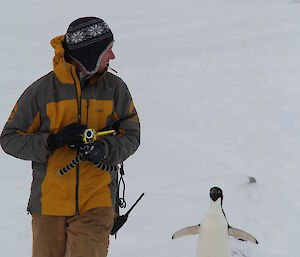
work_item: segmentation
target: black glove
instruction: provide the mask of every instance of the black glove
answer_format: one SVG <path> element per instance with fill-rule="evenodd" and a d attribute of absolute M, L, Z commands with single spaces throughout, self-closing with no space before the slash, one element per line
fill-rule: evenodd
<path fill-rule="evenodd" d="M 87 160 L 94 163 L 98 163 L 102 161 L 106 155 L 105 148 L 104 144 L 100 140 L 93 143 L 87 144 L 81 147 L 80 150 L 82 157 L 83 160 Z"/>
<path fill-rule="evenodd" d="M 81 124 L 75 123 L 73 123 L 66 126 L 60 131 L 55 135 L 54 134 L 50 134 L 47 140 L 49 150 L 52 151 L 56 149 L 61 147 L 78 136 L 79 135 L 83 133 L 86 128 L 86 126 Z"/>

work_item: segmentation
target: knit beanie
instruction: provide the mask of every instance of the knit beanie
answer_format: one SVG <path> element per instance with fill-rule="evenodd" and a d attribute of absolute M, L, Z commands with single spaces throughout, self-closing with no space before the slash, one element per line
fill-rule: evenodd
<path fill-rule="evenodd" d="M 106 23 L 102 19 L 95 17 L 86 17 L 77 19 L 70 24 L 67 30 L 65 37 L 65 45 L 66 55 L 81 65 L 85 72 L 90 75 L 96 73 L 99 68 L 100 62 L 103 55 L 113 42 L 114 40 L 113 35 L 110 29 Z"/>

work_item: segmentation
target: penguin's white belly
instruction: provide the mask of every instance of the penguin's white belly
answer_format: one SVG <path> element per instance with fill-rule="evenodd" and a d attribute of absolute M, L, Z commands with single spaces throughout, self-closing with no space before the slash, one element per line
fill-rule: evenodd
<path fill-rule="evenodd" d="M 231 257 L 231 250 L 228 232 L 228 225 L 224 217 L 217 217 L 213 215 L 206 218 L 201 224 L 198 242 L 197 249 L 196 257 Z"/>

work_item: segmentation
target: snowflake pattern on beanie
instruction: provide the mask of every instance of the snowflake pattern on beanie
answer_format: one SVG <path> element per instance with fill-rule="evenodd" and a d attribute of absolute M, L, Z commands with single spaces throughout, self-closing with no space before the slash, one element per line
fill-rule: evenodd
<path fill-rule="evenodd" d="M 72 32 L 68 32 L 66 35 L 66 41 L 69 46 L 80 44 L 85 42 L 85 44 L 89 44 L 94 42 L 98 40 L 99 39 L 100 40 L 104 37 L 109 34 L 110 30 L 107 24 L 103 21 L 98 23 L 90 25 L 86 27 L 81 28 Z"/>

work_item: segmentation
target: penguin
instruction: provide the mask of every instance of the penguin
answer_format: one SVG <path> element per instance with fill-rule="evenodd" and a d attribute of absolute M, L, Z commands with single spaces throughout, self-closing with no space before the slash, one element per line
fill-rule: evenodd
<path fill-rule="evenodd" d="M 228 223 L 222 206 L 223 204 L 223 193 L 220 187 L 212 187 L 210 190 L 210 200 L 211 198 L 210 206 L 206 215 L 200 224 L 183 228 L 179 230 L 173 234 L 172 239 L 176 239 L 183 236 L 199 234 L 196 252 L 196 257 L 231 257 L 231 251 L 230 236 L 234 237 L 242 241 L 248 241 L 253 243 L 258 244 L 258 241 L 250 234 L 242 230 L 231 227 Z"/>

